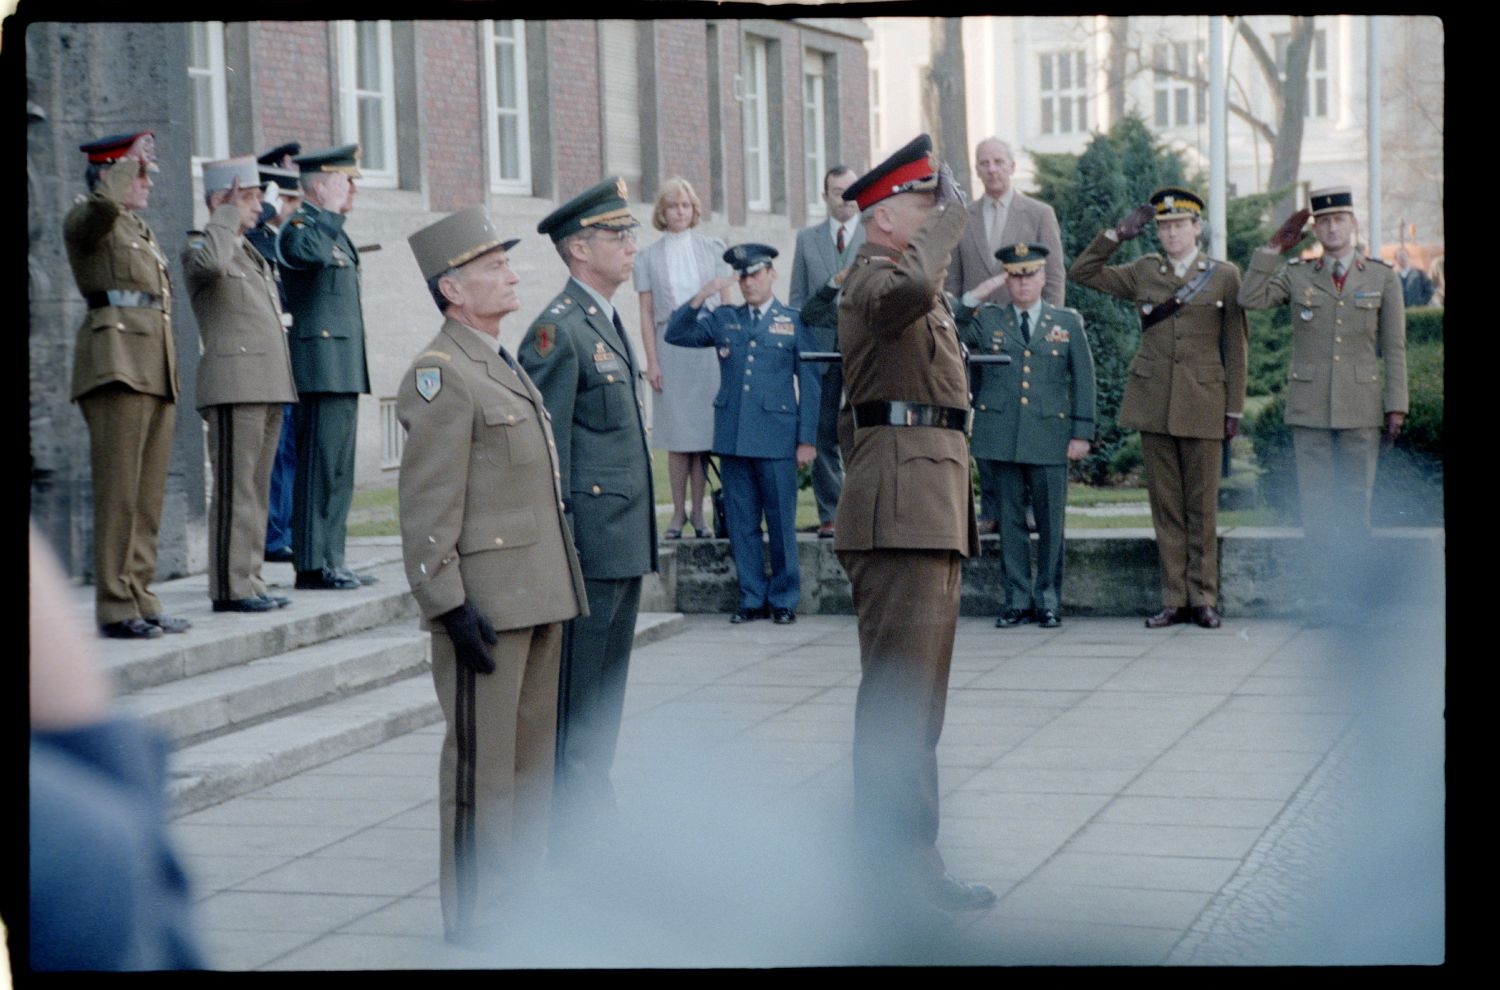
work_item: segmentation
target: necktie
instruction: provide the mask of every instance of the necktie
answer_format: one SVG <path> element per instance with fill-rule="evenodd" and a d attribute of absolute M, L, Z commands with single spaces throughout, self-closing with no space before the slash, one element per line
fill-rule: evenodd
<path fill-rule="evenodd" d="M 1347 273 L 1347 271 L 1341 260 L 1336 260 L 1333 267 L 1333 279 L 1337 290 L 1341 293 Z"/>
<path fill-rule="evenodd" d="M 760 310 L 756 307 L 751 307 L 751 321 L 752 325 L 758 323 L 760 316 Z"/>
<path fill-rule="evenodd" d="M 990 228 L 988 232 L 991 252 L 998 250 L 1001 245 L 1001 238 L 1003 234 L 1003 207 L 999 201 L 991 200 L 989 214 Z"/>
<path fill-rule="evenodd" d="M 508 353 L 502 345 L 498 349 L 499 355 L 509 368 L 514 372 L 519 373 L 516 365 L 513 359 Z"/>
<path fill-rule="evenodd" d="M 618 310 L 615 310 L 612 315 L 612 323 L 618 335 L 621 349 L 626 361 L 627 365 L 631 367 L 633 372 L 633 363 L 631 355 L 631 351 L 625 330 L 618 314 Z"/>
<path fill-rule="evenodd" d="M 836 240 L 836 250 L 841 255 L 844 253 L 846 245 L 844 226 L 840 225 L 837 231 Z"/>
<path fill-rule="evenodd" d="M 1030 344 L 1031 330 L 1029 320 L 1029 311 L 1022 311 L 1020 327 L 1023 340 L 1026 344 Z"/>

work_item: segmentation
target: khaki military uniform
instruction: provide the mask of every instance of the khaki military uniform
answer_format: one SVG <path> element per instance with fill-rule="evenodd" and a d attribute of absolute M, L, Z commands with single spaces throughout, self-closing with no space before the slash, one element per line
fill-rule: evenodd
<path fill-rule="evenodd" d="M 198 366 L 196 405 L 209 426 L 209 445 L 214 483 L 209 532 L 209 595 L 215 601 L 257 598 L 267 591 L 261 575 L 270 476 L 281 431 L 282 404 L 297 401 L 277 285 L 271 265 L 239 233 L 239 212 L 233 204 L 223 204 L 215 210 L 204 230 L 191 232 L 182 254 L 183 268 L 193 309 L 199 324 L 203 353 Z"/>
<path fill-rule="evenodd" d="M 1356 257 L 1340 291 L 1333 281 L 1331 261 L 1322 258 L 1310 263 L 1294 260 L 1283 266 L 1278 255 L 1256 251 L 1238 297 L 1243 306 L 1256 309 L 1291 304 L 1293 350 L 1286 396 L 1285 421 L 1293 433 L 1304 529 L 1312 540 L 1327 549 L 1367 535 L 1369 506 L 1385 413 L 1408 411 L 1404 309 L 1401 285 L 1393 270 L 1381 262 Z M 1314 554 L 1326 560 L 1333 557 L 1315 548 Z"/>
<path fill-rule="evenodd" d="M 865 839 L 883 854 L 882 867 L 922 885 L 944 874 L 936 843 L 939 817 L 936 747 L 941 734 L 959 603 L 961 558 L 979 552 L 965 432 L 941 427 L 874 425 L 855 428 L 835 524 L 835 550 L 851 581 L 859 632 L 862 676 L 857 698 L 854 746 L 856 807 Z M 968 220 L 961 206 L 932 212 L 901 253 L 868 242 L 861 247 L 841 293 L 838 334 L 849 406 L 878 401 L 904 401 L 966 410 L 969 403 L 965 360 L 943 289 L 944 270 Z"/>
<path fill-rule="evenodd" d="M 104 171 L 94 192 L 74 206 L 65 219 L 65 244 L 75 281 L 89 308 L 75 343 L 71 397 L 78 402 L 89 428 L 94 517 L 94 575 L 96 586 L 96 619 L 101 625 L 162 614 L 160 600 L 148 589 L 155 573 L 159 527 L 174 427 L 175 401 L 179 388 L 171 321 L 171 290 L 166 259 L 150 226 L 122 205 L 136 174 L 132 160 Z"/>
<path fill-rule="evenodd" d="M 456 939 L 482 932 L 505 903 L 524 890 L 544 859 L 552 785 L 562 624 L 585 610 L 584 582 L 563 510 L 559 460 L 542 397 L 525 373 L 507 364 L 494 342 L 450 319 L 402 378 L 397 397 L 397 415 L 409 434 L 400 469 L 400 517 L 406 573 L 425 627 L 432 631 L 434 684 L 448 725 L 440 763 L 440 895 L 446 931 Z M 457 662 L 452 642 L 437 617 L 470 601 L 492 622 L 501 640 L 491 651 L 497 670 L 484 676 Z"/>
<path fill-rule="evenodd" d="M 1238 300 L 1240 277 L 1235 265 L 1198 254 L 1182 279 L 1177 278 L 1170 260 L 1151 253 L 1125 265 L 1105 265 L 1120 244 L 1102 232 L 1076 259 L 1069 276 L 1078 283 L 1134 302 L 1141 313 L 1168 302 L 1178 288 L 1211 267 L 1212 273 L 1201 291 L 1172 315 L 1142 330 L 1139 349 L 1131 364 L 1119 415 L 1119 425 L 1140 431 L 1154 528 L 1158 547 L 1164 607 L 1216 605 L 1218 584 L 1216 514 L 1225 417 L 1243 412 L 1248 356 L 1248 327 Z"/>

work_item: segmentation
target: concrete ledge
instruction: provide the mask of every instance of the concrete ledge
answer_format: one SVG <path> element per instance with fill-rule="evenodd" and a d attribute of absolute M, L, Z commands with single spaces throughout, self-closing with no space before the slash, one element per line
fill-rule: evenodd
<path fill-rule="evenodd" d="M 1161 606 L 1156 541 L 1152 529 L 1079 530 L 1066 536 L 1062 611 L 1074 616 L 1125 616 L 1150 614 Z M 1234 527 L 1219 530 L 1220 608 L 1226 615 L 1263 617 L 1296 614 L 1310 592 L 1302 576 L 1303 538 L 1298 528 Z M 672 558 L 670 567 L 664 566 L 658 594 L 671 597 L 677 611 L 688 613 L 730 612 L 738 606 L 737 579 L 727 540 L 682 540 L 663 553 Z M 802 580 L 801 612 L 808 614 L 853 614 L 849 583 L 833 551 L 832 541 L 799 535 L 798 549 Z M 1378 530 L 1371 555 L 1378 570 L 1442 563 L 1446 532 L 1439 528 L 1393 528 Z M 982 537 L 980 555 L 963 563 L 962 615 L 998 614 L 1003 602 L 998 536 Z"/>

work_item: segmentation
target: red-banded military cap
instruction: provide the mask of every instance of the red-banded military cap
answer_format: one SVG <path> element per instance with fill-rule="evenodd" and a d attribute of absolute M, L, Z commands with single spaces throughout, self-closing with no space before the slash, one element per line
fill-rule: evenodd
<path fill-rule="evenodd" d="M 1315 217 L 1338 212 L 1355 212 L 1351 186 L 1334 186 L 1309 191 L 1309 206 L 1311 215 Z"/>
<path fill-rule="evenodd" d="M 858 179 L 843 194 L 843 200 L 855 202 L 862 211 L 885 199 L 903 192 L 932 190 L 937 186 L 939 166 L 932 154 L 932 143 L 929 134 L 923 133 Z"/>
<path fill-rule="evenodd" d="M 148 167 L 154 169 L 155 164 L 154 131 L 144 131 L 111 135 L 79 146 L 79 150 L 85 153 L 90 164 L 110 164 L 125 156 L 139 138 L 150 137 L 150 141 L 144 142 L 143 151 Z"/>

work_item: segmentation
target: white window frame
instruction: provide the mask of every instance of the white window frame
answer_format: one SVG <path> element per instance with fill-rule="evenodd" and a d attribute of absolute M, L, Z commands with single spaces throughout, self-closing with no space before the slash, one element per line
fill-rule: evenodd
<path fill-rule="evenodd" d="M 1313 33 L 1313 41 L 1309 59 L 1305 113 L 1306 118 L 1324 119 L 1330 116 L 1330 109 L 1333 103 L 1331 76 L 1329 69 L 1329 51 L 1326 29 L 1316 28 Z M 1284 79 L 1286 71 L 1285 61 L 1286 50 L 1291 38 L 1290 31 L 1273 35 L 1277 71 Z"/>
<path fill-rule="evenodd" d="M 827 143 L 828 108 L 827 93 L 827 54 L 809 49 L 804 55 L 803 90 L 805 178 L 804 182 L 808 213 L 815 217 L 826 215 L 826 205 L 822 197 L 822 177 L 828 166 Z"/>
<path fill-rule="evenodd" d="M 1199 68 L 1203 63 L 1204 55 L 1202 41 L 1175 40 L 1155 43 L 1152 50 L 1153 124 L 1159 130 L 1190 128 L 1201 126 L 1207 122 L 1207 80 L 1194 81 L 1167 74 L 1173 72 L 1200 77 Z M 1186 120 L 1178 120 L 1178 102 L 1186 100 L 1183 115 Z M 1165 120 L 1162 119 L 1158 100 L 1165 98 Z"/>
<path fill-rule="evenodd" d="M 339 73 L 340 117 L 340 138 L 342 143 L 359 143 L 361 147 L 360 167 L 362 184 L 375 187 L 395 187 L 398 182 L 397 147 L 391 21 L 376 21 L 379 72 L 381 87 L 377 90 L 362 90 L 358 88 L 358 48 L 357 21 L 340 21 L 336 23 Z M 369 143 L 360 133 L 360 99 L 379 99 L 384 140 L 379 150 L 386 163 L 386 167 L 374 168 L 370 163 L 374 160 Z"/>
<path fill-rule="evenodd" d="M 193 22 L 186 26 L 191 33 L 203 29 L 209 63 L 205 66 L 187 65 L 192 94 L 191 109 L 194 144 L 194 153 L 191 158 L 194 175 L 201 175 L 201 167 L 204 162 L 228 158 L 227 90 L 224 49 L 224 22 Z M 197 94 L 198 86 L 205 83 L 209 87 L 210 120 L 199 120 Z M 197 155 L 198 139 L 207 130 L 208 155 Z M 191 60 L 192 43 L 190 38 L 189 55 Z"/>
<path fill-rule="evenodd" d="M 770 155 L 768 99 L 768 45 L 766 39 L 746 35 L 742 68 L 743 90 L 745 185 L 746 206 L 749 210 L 769 211 L 771 207 L 770 192 Z"/>
<path fill-rule="evenodd" d="M 870 142 L 872 150 L 883 147 L 883 132 L 882 127 L 883 119 L 881 103 L 881 71 L 879 66 L 872 64 L 869 69 L 869 90 Z"/>
<path fill-rule="evenodd" d="M 530 169 L 528 73 L 525 32 L 525 21 L 512 19 L 513 37 L 507 38 L 496 31 L 497 21 L 484 21 L 485 58 L 484 62 L 486 117 L 490 189 L 497 194 L 532 195 L 532 182 Z M 516 79 L 514 88 L 517 106 L 511 108 L 499 106 L 499 71 L 498 46 L 509 44 L 512 49 Z M 499 119 L 503 115 L 516 120 L 518 175 L 503 176 Z"/>
<path fill-rule="evenodd" d="M 393 397 L 379 399 L 379 406 L 381 437 L 381 466 L 382 470 L 399 469 L 406 439 L 406 430 L 400 423 L 397 412 L 397 399 Z"/>
<path fill-rule="evenodd" d="M 1083 49 L 1065 49 L 1038 54 L 1039 133 L 1044 136 L 1070 135 L 1088 133 L 1087 110 L 1089 99 L 1089 82 L 1087 74 L 1087 52 Z M 1064 87 L 1060 82 L 1064 65 L 1068 72 L 1068 84 Z M 1050 71 L 1052 86 L 1045 85 Z M 1063 126 L 1063 117 L 1067 116 L 1067 127 Z"/>

